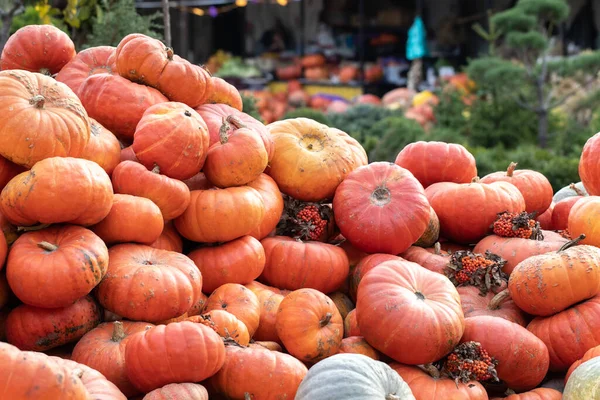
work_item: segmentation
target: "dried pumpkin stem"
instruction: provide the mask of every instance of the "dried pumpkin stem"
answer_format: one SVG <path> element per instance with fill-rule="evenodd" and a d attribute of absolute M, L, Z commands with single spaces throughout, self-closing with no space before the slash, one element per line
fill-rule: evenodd
<path fill-rule="evenodd" d="M 580 241 L 585 239 L 586 238 L 586 234 L 582 234 L 576 238 L 573 239 L 563 245 L 558 251 L 559 252 L 564 251 L 578 244 Z"/>
<path fill-rule="evenodd" d="M 40 225 L 30 226 L 26 227 L 22 226 L 17 227 L 17 231 L 20 232 L 38 231 L 46 228 L 50 226 L 52 224 L 38 224 Z"/>
<path fill-rule="evenodd" d="M 432 378 L 437 379 L 439 379 L 441 376 L 439 369 L 432 364 L 428 363 L 429 364 L 419 365 L 419 369 L 420 368 L 429 374 Z"/>
<path fill-rule="evenodd" d="M 508 167 L 507 169 L 506 176 L 511 177 L 514 175 L 514 172 L 518 164 L 514 162 L 511 162 Z"/>
<path fill-rule="evenodd" d="M 332 313 L 327 312 L 325 316 L 320 322 L 320 326 L 321 328 L 326 326 L 330 322 L 332 317 Z"/>
<path fill-rule="evenodd" d="M 174 56 L 174 50 L 172 48 L 168 47 L 166 49 L 167 60 L 172 61 Z"/>
<path fill-rule="evenodd" d="M 252 399 L 251 395 L 247 392 L 245 392 L 244 395 L 244 400 L 252 400 Z"/>
<path fill-rule="evenodd" d="M 569 188 L 575 192 L 577 196 L 585 196 L 585 193 L 583 191 L 576 187 L 577 186 L 573 183 L 572 182 L 569 186 Z"/>
<path fill-rule="evenodd" d="M 228 132 L 231 128 L 230 124 L 229 123 L 226 118 L 223 118 L 221 128 L 220 126 L 219 135 L 220 143 L 223 144 L 227 143 L 229 138 L 228 133 Z"/>
<path fill-rule="evenodd" d="M 508 289 L 504 289 L 493 297 L 490 301 L 488 308 L 491 310 L 498 310 L 503 303 L 509 299 L 510 299 L 510 293 Z"/>
<path fill-rule="evenodd" d="M 387 394 L 385 398 L 385 400 L 400 400 L 400 397 L 399 397 L 394 394 Z"/>
<path fill-rule="evenodd" d="M 159 165 L 155 164 L 154 165 L 154 166 L 152 170 L 150 171 L 156 174 L 160 174 L 160 169 Z"/>
<path fill-rule="evenodd" d="M 472 178 L 471 183 L 478 183 L 480 182 L 480 178 L 478 176 L 474 176 L 476 177 Z"/>
<path fill-rule="evenodd" d="M 51 252 L 51 251 L 55 251 L 59 248 L 56 245 L 46 241 L 42 241 L 37 244 L 41 249 Z"/>
<path fill-rule="evenodd" d="M 246 126 L 237 116 L 233 115 L 229 115 L 226 117 L 226 121 L 237 129 L 244 128 L 246 128 Z"/>
<path fill-rule="evenodd" d="M 30 100 L 30 104 L 34 106 L 39 109 L 43 108 L 45 104 L 45 100 L 44 96 L 40 95 L 34 95 Z"/>
<path fill-rule="evenodd" d="M 437 255 L 441 255 L 441 244 L 440 242 L 436 242 L 434 245 L 434 254 Z"/>
<path fill-rule="evenodd" d="M 120 321 L 115 321 L 113 324 L 113 332 L 111 337 L 111 341 L 115 342 L 119 342 L 123 340 L 126 337 L 123 325 L 124 324 Z"/>

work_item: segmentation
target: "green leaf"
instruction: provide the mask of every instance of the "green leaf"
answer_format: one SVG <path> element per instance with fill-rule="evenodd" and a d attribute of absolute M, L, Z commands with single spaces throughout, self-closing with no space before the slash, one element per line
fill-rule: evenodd
<path fill-rule="evenodd" d="M 568 18 L 570 10 L 568 4 L 563 0 L 520 0 L 515 8 L 529 15 L 533 15 L 542 20 L 556 24 L 562 22 Z"/>
<path fill-rule="evenodd" d="M 536 19 L 534 16 L 526 14 L 516 8 L 513 8 L 497 14 L 492 17 L 491 20 L 498 28 L 505 32 L 516 31 L 523 31 L 525 32 L 534 29 L 536 25 Z"/>
<path fill-rule="evenodd" d="M 514 48 L 529 51 L 537 52 L 541 52 L 547 49 L 549 42 L 547 38 L 543 34 L 536 31 L 531 31 L 527 32 L 510 32 L 507 36 L 507 41 L 508 45 Z"/>

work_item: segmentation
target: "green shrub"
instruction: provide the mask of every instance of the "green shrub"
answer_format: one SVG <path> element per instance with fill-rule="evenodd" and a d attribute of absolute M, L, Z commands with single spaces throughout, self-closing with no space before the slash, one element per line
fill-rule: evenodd
<path fill-rule="evenodd" d="M 368 136 L 367 132 L 378 122 L 387 117 L 397 116 L 401 115 L 399 111 L 394 111 L 378 106 L 366 104 L 362 104 L 351 107 L 345 113 L 338 113 L 327 115 L 330 121 L 332 126 L 345 132 L 362 143 L 365 143 L 366 137 Z"/>
<path fill-rule="evenodd" d="M 329 118 L 325 114 L 320 111 L 314 109 L 308 108 L 297 108 L 299 109 L 292 110 L 287 112 L 282 119 L 302 118 L 309 118 L 328 126 L 333 126 Z"/>
<path fill-rule="evenodd" d="M 249 115 L 262 122 L 264 122 L 256 106 L 256 101 L 255 97 L 250 94 L 246 94 L 242 92 L 240 92 L 242 100 L 242 106 L 243 112 Z"/>
<path fill-rule="evenodd" d="M 407 145 L 413 142 L 421 140 L 425 140 L 425 132 L 421 126 L 413 120 L 398 116 L 393 117 L 388 117 L 376 123 L 369 129 L 363 146 L 369 155 L 370 162 L 377 161 L 388 161 L 393 162 L 401 150 Z"/>

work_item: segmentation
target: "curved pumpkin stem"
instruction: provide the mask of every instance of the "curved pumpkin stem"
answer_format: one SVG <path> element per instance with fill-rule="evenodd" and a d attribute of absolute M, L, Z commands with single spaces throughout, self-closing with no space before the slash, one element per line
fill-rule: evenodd
<path fill-rule="evenodd" d="M 479 183 L 480 181 L 480 177 L 476 176 L 477 177 L 472 178 L 471 183 Z"/>
<path fill-rule="evenodd" d="M 246 126 L 237 116 L 233 115 L 229 115 L 226 117 L 226 121 L 237 129 L 244 128 L 246 128 Z"/>
<path fill-rule="evenodd" d="M 247 392 L 245 392 L 244 395 L 244 400 L 252 400 L 252 399 L 251 395 Z"/>
<path fill-rule="evenodd" d="M 40 95 L 35 95 L 30 99 L 29 103 L 39 109 L 43 108 L 45 104 L 45 100 L 44 96 Z"/>
<path fill-rule="evenodd" d="M 115 321 L 113 324 L 113 333 L 111 337 L 111 341 L 115 342 L 119 342 L 123 340 L 126 336 L 123 325 L 124 324 L 120 321 Z"/>
<path fill-rule="evenodd" d="M 439 369 L 429 362 L 428 364 L 420 365 L 418 367 L 428 373 L 431 377 L 435 379 L 439 379 L 441 376 Z"/>
<path fill-rule="evenodd" d="M 569 188 L 575 192 L 577 196 L 585 196 L 585 193 L 578 188 L 576 186 L 574 183 L 571 183 L 569 186 Z"/>
<path fill-rule="evenodd" d="M 580 241 L 585 239 L 586 237 L 586 235 L 585 234 L 581 234 L 581 235 L 564 244 L 558 251 L 559 252 L 564 251 L 578 244 Z"/>
<path fill-rule="evenodd" d="M 219 139 L 221 144 L 223 144 L 227 143 L 229 138 L 228 133 L 228 132 L 231 128 L 231 127 L 229 123 L 225 117 L 222 120 L 222 124 L 219 131 Z"/>
<path fill-rule="evenodd" d="M 42 230 L 50 226 L 52 224 L 38 224 L 40 225 L 36 225 L 28 227 L 21 226 L 17 227 L 17 231 L 20 232 L 25 232 Z"/>
<path fill-rule="evenodd" d="M 400 397 L 399 397 L 394 394 L 387 394 L 385 398 L 385 400 L 401 400 Z"/>
<path fill-rule="evenodd" d="M 506 174 L 508 177 L 512 177 L 516 168 L 518 164 L 514 162 L 511 162 L 508 167 L 507 170 Z"/>
<path fill-rule="evenodd" d="M 164 50 L 166 51 L 167 59 L 172 62 L 174 54 L 174 50 L 170 47 L 168 47 Z"/>
<path fill-rule="evenodd" d="M 56 245 L 46 241 L 42 241 L 37 244 L 37 246 L 44 250 L 48 251 L 50 252 L 55 251 L 59 248 Z"/>
<path fill-rule="evenodd" d="M 434 254 L 438 255 L 442 255 L 441 250 L 441 244 L 440 242 L 436 242 L 434 245 Z"/>
<path fill-rule="evenodd" d="M 204 65 L 200 65 L 200 68 L 207 72 L 207 74 L 211 77 L 213 76 L 211 72 L 207 66 L 203 64 Z"/>
<path fill-rule="evenodd" d="M 160 174 L 160 169 L 159 165 L 155 164 L 154 165 L 154 166 L 152 170 L 151 171 L 151 172 L 156 174 Z"/>
<path fill-rule="evenodd" d="M 320 326 L 321 328 L 326 326 L 330 322 L 332 317 L 332 313 L 327 312 L 325 316 L 320 322 Z"/>
<path fill-rule="evenodd" d="M 508 289 L 504 289 L 493 297 L 490 301 L 488 308 L 491 310 L 498 310 L 503 303 L 509 299 L 510 299 L 510 293 Z"/>

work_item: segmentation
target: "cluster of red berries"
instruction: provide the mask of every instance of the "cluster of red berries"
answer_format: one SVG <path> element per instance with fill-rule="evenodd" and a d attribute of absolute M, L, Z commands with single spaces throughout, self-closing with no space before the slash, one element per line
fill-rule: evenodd
<path fill-rule="evenodd" d="M 311 205 L 307 206 L 297 213 L 297 219 L 301 220 L 310 224 L 311 231 L 308 236 L 312 240 L 317 240 L 320 238 L 327 226 L 327 220 L 322 219 L 318 207 Z"/>
<path fill-rule="evenodd" d="M 495 374 L 495 364 L 487 352 L 479 345 L 474 348 L 474 354 L 469 355 L 473 358 L 466 358 L 454 352 L 449 355 L 446 362 L 446 370 L 452 375 L 458 376 L 466 374 L 471 380 L 484 381 L 492 379 Z"/>
<path fill-rule="evenodd" d="M 480 269 L 486 269 L 492 265 L 495 262 L 480 255 L 468 255 L 461 258 L 462 269 L 456 272 L 455 276 L 458 283 L 460 284 L 468 282 L 475 273 Z"/>
<path fill-rule="evenodd" d="M 506 212 L 499 215 L 498 219 L 493 223 L 493 233 L 502 237 L 515 237 L 528 239 L 532 237 L 536 225 L 536 221 L 532 219 L 525 213 L 510 213 Z"/>

